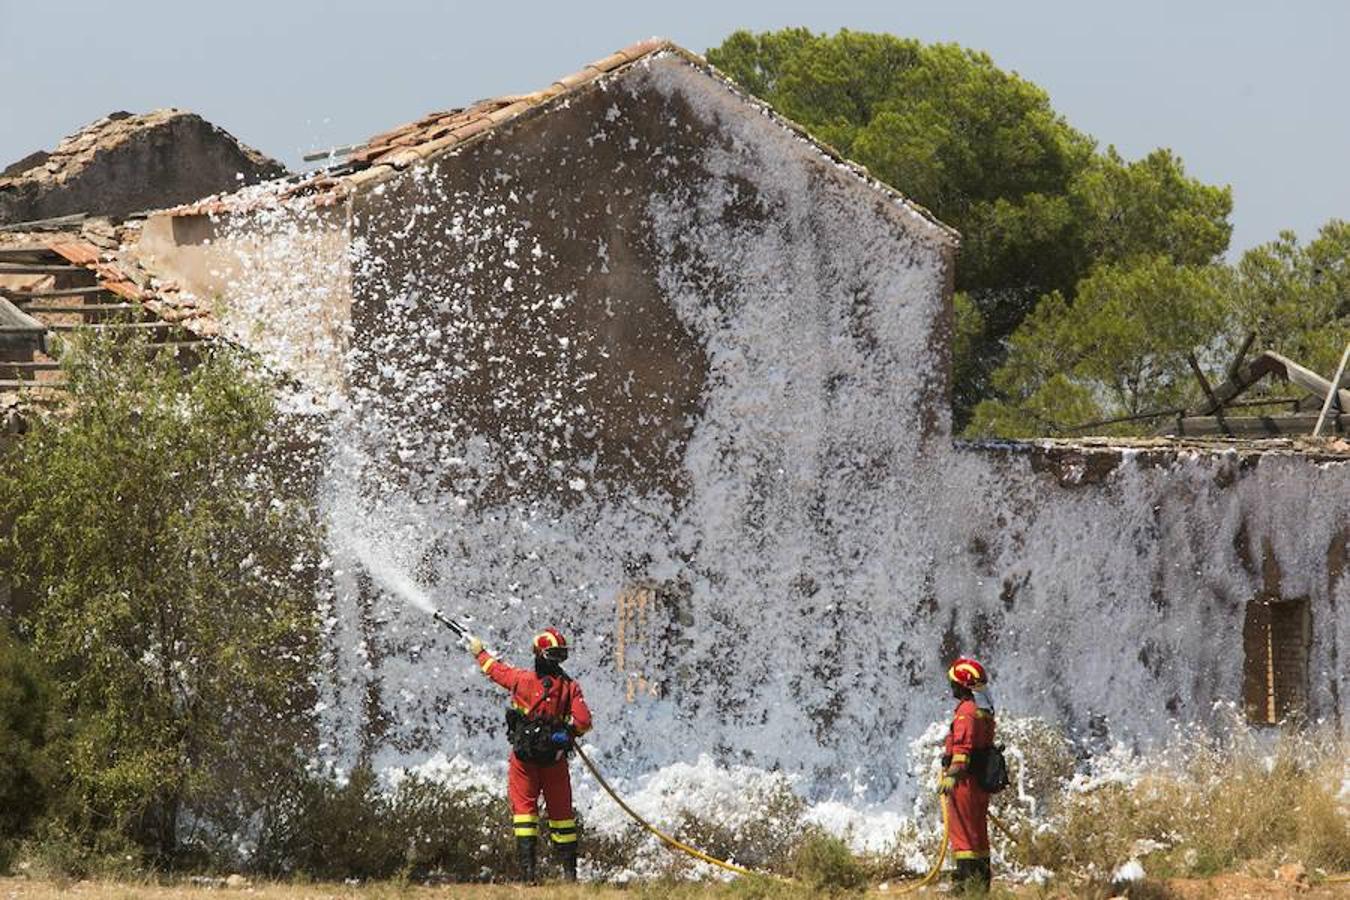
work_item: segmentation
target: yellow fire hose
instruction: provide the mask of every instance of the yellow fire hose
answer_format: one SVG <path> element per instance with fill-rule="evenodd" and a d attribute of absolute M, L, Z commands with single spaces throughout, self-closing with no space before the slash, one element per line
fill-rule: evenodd
<path fill-rule="evenodd" d="M 654 826 L 628 805 L 606 780 L 578 743 L 572 747 L 591 774 L 602 788 L 631 819 L 670 847 L 685 853 L 694 858 L 742 876 L 764 875 L 785 881 L 791 880 L 771 873 L 758 873 L 724 860 L 718 859 L 679 840 Z M 938 875 L 945 860 L 949 839 L 949 824 L 947 798 L 943 796 L 941 801 L 943 832 L 938 854 L 930 870 L 922 879 L 895 892 L 901 894 L 917 890 L 931 883 Z M 999 822 L 1000 829 L 1005 827 Z"/>
<path fill-rule="evenodd" d="M 904 894 L 919 890 L 932 882 L 938 875 L 945 860 L 949 842 L 950 828 L 947 797 L 944 793 L 941 797 L 941 806 L 943 826 L 943 832 L 938 854 L 930 870 L 922 879 L 895 892 L 897 894 Z"/>
<path fill-rule="evenodd" d="M 609 784 L 579 745 L 574 744 L 575 751 L 586 767 L 604 790 L 635 822 L 669 846 L 702 861 L 740 875 L 752 875 L 761 874 L 724 860 L 718 859 L 682 842 L 657 828 L 632 809 Z M 778 878 L 782 876 L 770 876 Z"/>

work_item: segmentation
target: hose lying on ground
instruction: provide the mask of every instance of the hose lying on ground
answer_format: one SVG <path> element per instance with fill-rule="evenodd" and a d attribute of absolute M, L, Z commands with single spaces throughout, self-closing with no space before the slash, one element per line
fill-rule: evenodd
<path fill-rule="evenodd" d="M 657 828 L 632 809 L 609 784 L 579 745 L 574 745 L 575 751 L 591 774 L 610 797 L 637 823 L 672 848 L 679 850 L 697 859 L 740 875 L 752 875 L 761 874 L 724 860 L 718 859 L 682 842 Z"/>
<path fill-rule="evenodd" d="M 596 781 L 630 818 L 670 847 L 685 853 L 694 858 L 739 875 L 765 875 L 714 857 L 677 839 L 654 826 L 626 803 L 607 781 L 579 745 L 573 745 L 576 753 Z M 949 825 L 947 801 L 944 795 L 942 802 L 943 835 L 937 857 L 928 873 L 919 881 L 894 892 L 900 894 L 917 890 L 929 884 L 937 877 L 945 860 L 949 837 Z M 786 881 L 791 880 L 771 873 L 767 876 Z"/>

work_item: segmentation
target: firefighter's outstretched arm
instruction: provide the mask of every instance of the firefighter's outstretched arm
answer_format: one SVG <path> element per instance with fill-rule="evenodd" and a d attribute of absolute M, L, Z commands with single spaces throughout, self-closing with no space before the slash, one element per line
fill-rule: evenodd
<path fill-rule="evenodd" d="M 472 634 L 465 634 L 462 642 L 464 647 L 474 656 L 477 663 L 485 675 L 495 683 L 509 690 L 513 690 L 522 671 L 500 661 L 484 648 L 482 641 Z"/>

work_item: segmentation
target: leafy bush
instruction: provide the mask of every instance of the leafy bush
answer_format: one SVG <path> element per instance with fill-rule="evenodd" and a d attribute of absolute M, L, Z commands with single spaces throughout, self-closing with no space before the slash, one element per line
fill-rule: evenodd
<path fill-rule="evenodd" d="M 60 728 L 62 720 L 52 686 L 41 666 L 24 645 L 8 634 L 0 631 L 0 868 L 7 868 L 16 843 L 24 838 L 46 810 L 58 785 L 60 774 Z"/>
<path fill-rule="evenodd" d="M 250 363 L 224 347 L 208 353 L 191 371 L 142 342 L 76 337 L 62 354 L 71 396 L 59 411 L 36 417 L 0 468 L 0 509 L 12 512 L 0 531 L 0 567 L 35 603 L 22 614 L 35 652 L 51 672 L 73 726 L 69 757 L 72 801 L 64 806 L 67 835 L 96 835 L 112 829 L 149 850 L 160 864 L 173 863 L 186 823 L 239 806 L 240 793 L 275 774 L 268 770 L 308 734 L 317 643 L 313 604 L 318 539 L 296 442 L 275 410 L 273 385 L 259 378 Z"/>
<path fill-rule="evenodd" d="M 360 767 L 344 780 L 318 776 L 302 780 L 271 812 L 252 866 L 270 875 L 302 875 L 323 880 L 401 878 L 420 880 L 478 881 L 515 875 L 514 845 L 508 828 L 509 816 L 502 798 L 479 788 L 452 786 L 417 776 L 405 776 L 392 791 L 367 767 Z"/>
<path fill-rule="evenodd" d="M 749 791 L 737 805 L 741 808 L 756 811 L 747 821 L 732 824 L 687 810 L 680 811 L 676 833 L 681 839 L 718 858 L 732 860 L 747 868 L 784 872 L 790 868 L 793 849 L 808 833 L 809 827 L 804 818 L 805 804 L 785 781 L 774 780 L 768 784 Z"/>
<path fill-rule="evenodd" d="M 799 842 L 793 850 L 792 859 L 792 874 L 793 878 L 821 892 L 859 890 L 867 884 L 867 873 L 855 858 L 846 844 L 839 838 L 817 831 Z"/>

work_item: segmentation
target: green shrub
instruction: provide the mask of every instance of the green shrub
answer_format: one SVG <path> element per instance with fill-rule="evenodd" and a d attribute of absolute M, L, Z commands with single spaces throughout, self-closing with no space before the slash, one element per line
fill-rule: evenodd
<path fill-rule="evenodd" d="M 268 812 L 252 868 L 269 875 L 302 875 L 322 880 L 401 878 L 422 881 L 473 881 L 498 879 L 515 875 L 514 847 L 509 828 L 509 816 L 503 799 L 482 789 L 451 786 L 413 775 L 404 777 L 392 791 L 367 767 L 359 767 L 343 782 L 325 776 L 303 779 Z"/>
<path fill-rule="evenodd" d="M 60 728 L 62 721 L 50 681 L 39 663 L 24 645 L 7 633 L 0 631 L 0 868 L 8 868 L 14 850 L 45 812 L 59 788 L 60 766 Z"/>
<path fill-rule="evenodd" d="M 276 409 L 274 389 L 244 357 L 221 346 L 187 372 L 169 354 L 150 354 L 143 341 L 120 342 L 78 335 L 62 353 L 70 397 L 58 413 L 33 416 L 29 431 L 8 449 L 0 479 L 0 571 L 35 602 L 22 614 L 34 651 L 51 673 L 73 725 L 68 757 L 72 801 L 67 833 L 78 837 L 114 829 L 138 842 L 162 865 L 173 865 L 189 823 L 237 805 L 238 794 L 276 775 L 267 768 L 309 737 L 318 644 L 314 605 L 319 530 L 306 486 L 302 447 Z"/>
<path fill-rule="evenodd" d="M 680 811 L 675 832 L 680 839 L 719 859 L 731 860 L 746 868 L 785 872 L 789 869 L 793 847 L 807 835 L 809 827 L 804 818 L 805 804 L 786 781 L 775 780 L 765 785 L 748 791 L 737 806 L 756 811 L 747 821 L 732 824 L 687 810 Z"/>
<path fill-rule="evenodd" d="M 860 890 L 866 885 L 868 878 L 864 868 L 854 857 L 848 846 L 839 838 L 817 831 L 799 842 L 793 850 L 791 867 L 793 877 L 808 886 L 823 892 Z"/>

